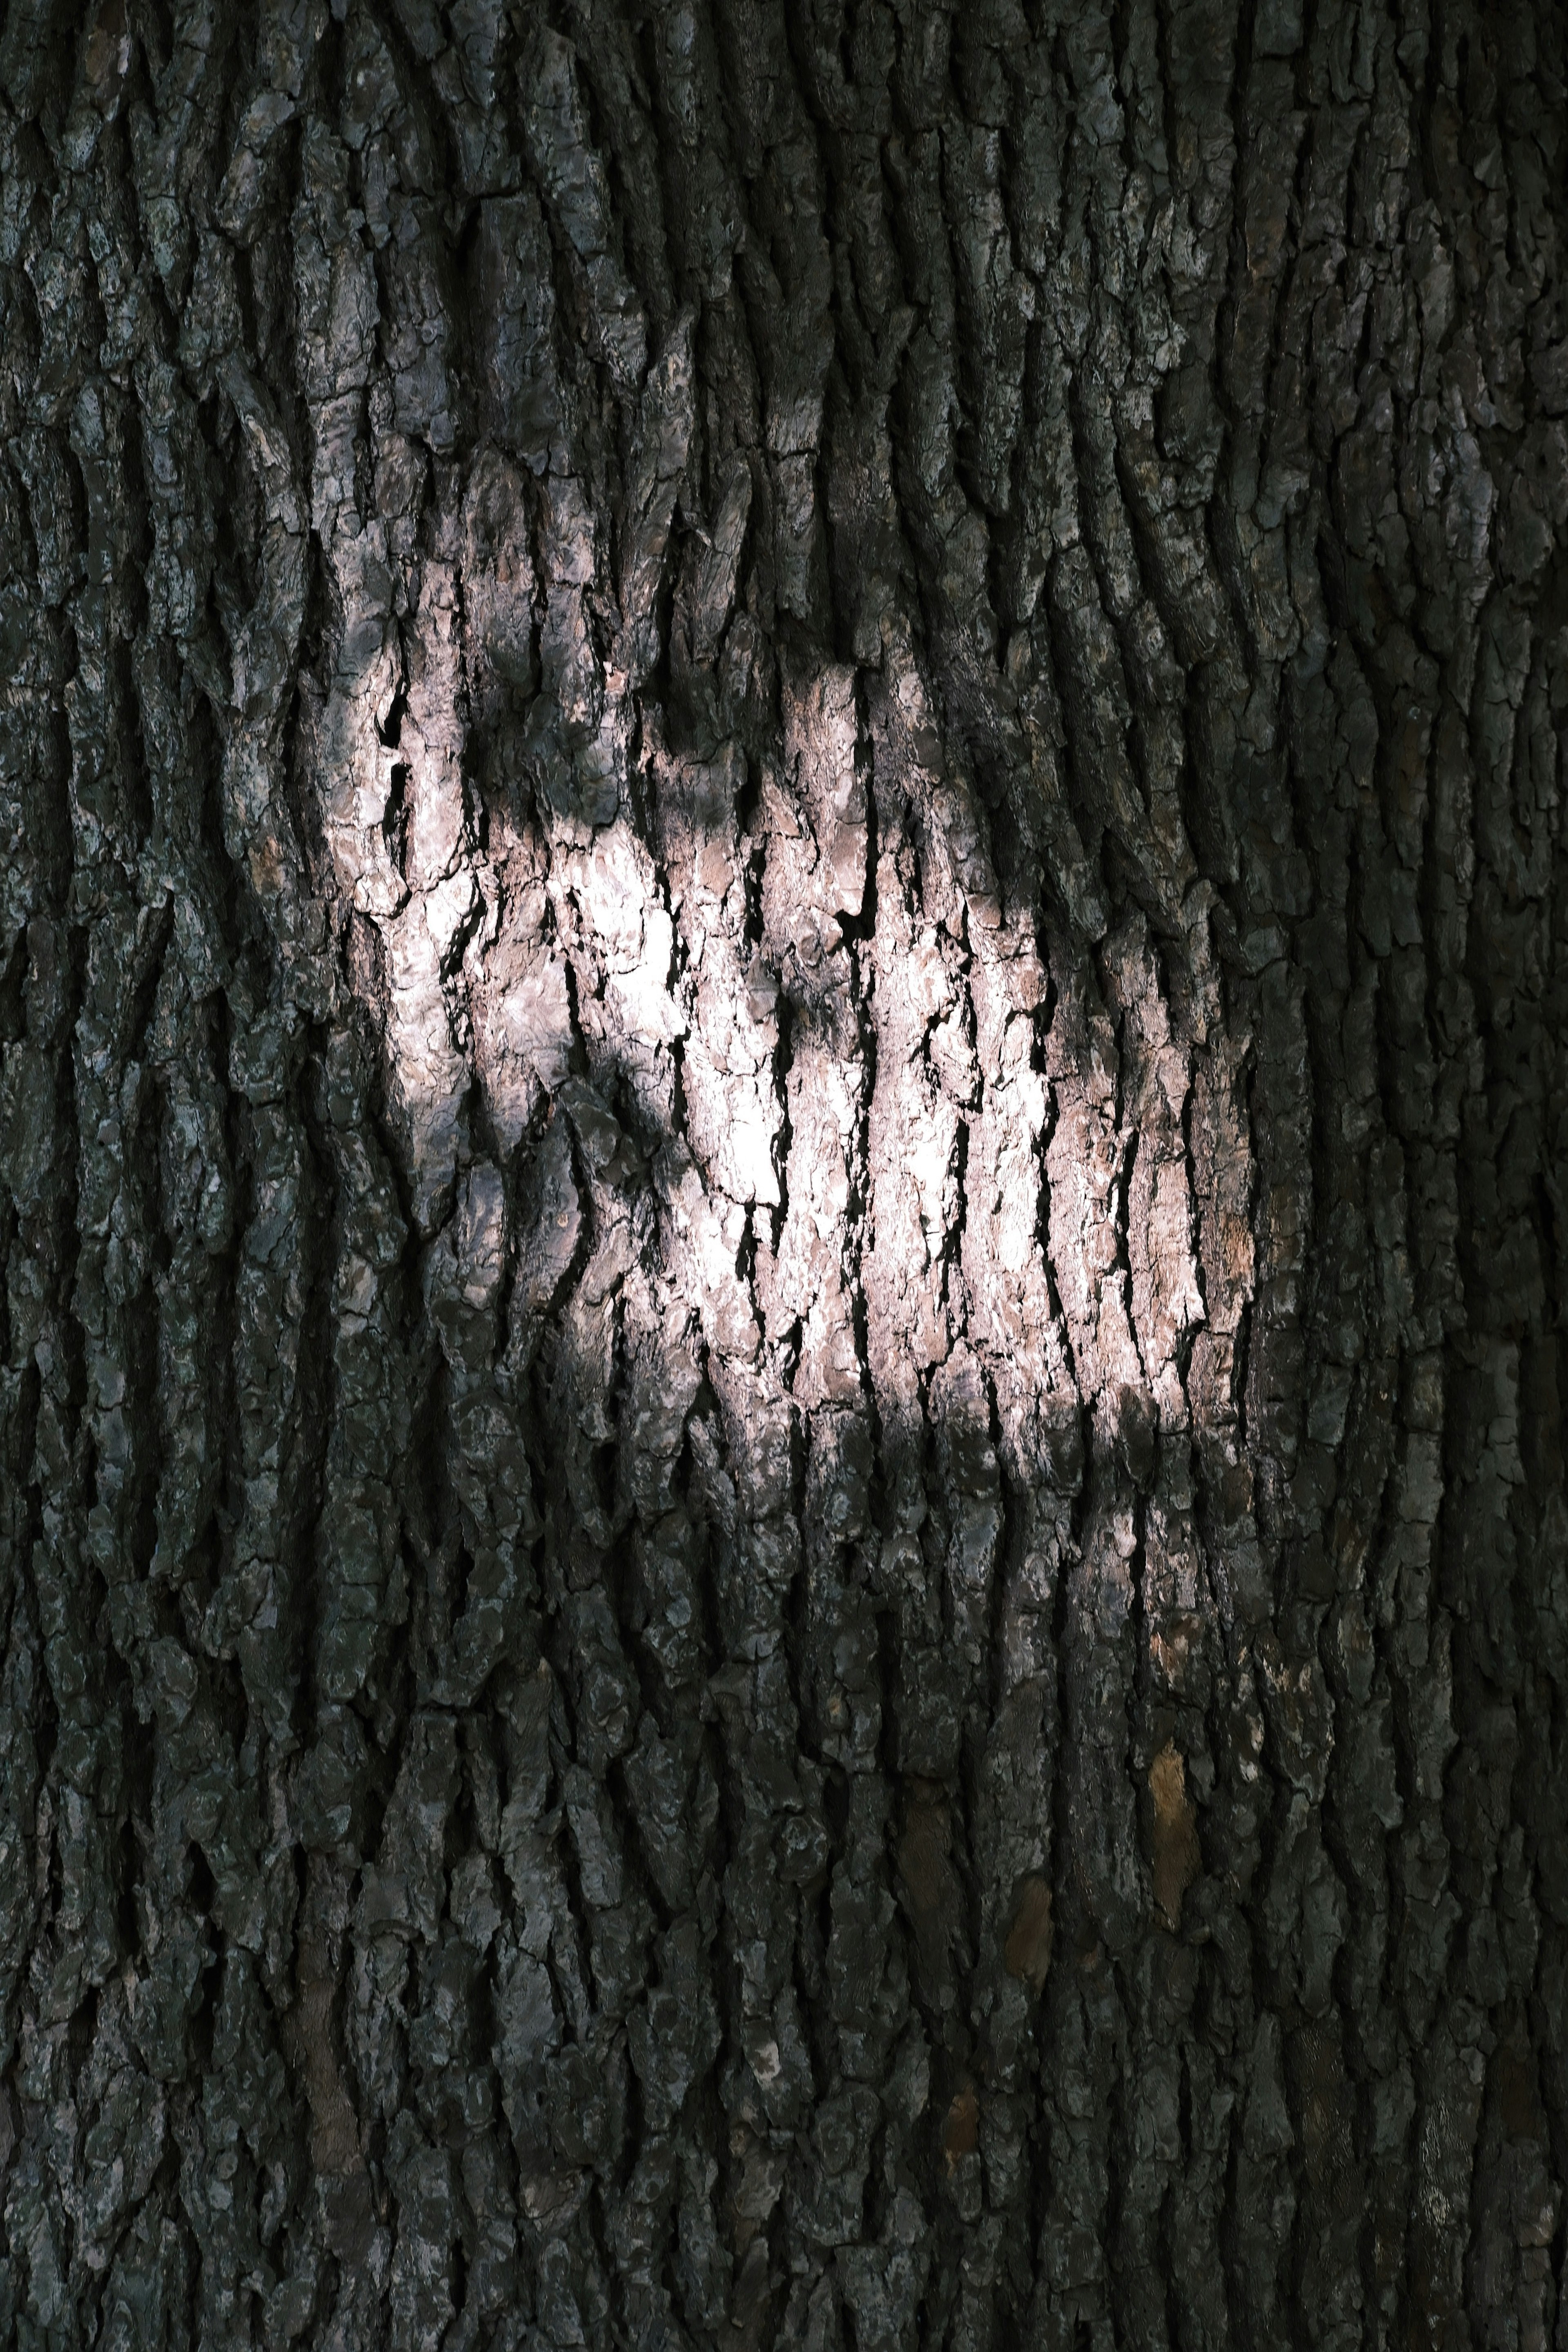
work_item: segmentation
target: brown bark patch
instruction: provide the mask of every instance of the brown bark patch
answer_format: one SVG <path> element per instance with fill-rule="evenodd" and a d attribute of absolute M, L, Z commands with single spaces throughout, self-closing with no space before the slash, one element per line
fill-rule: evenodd
<path fill-rule="evenodd" d="M 324 1875 L 315 1864 L 298 1948 L 296 1997 L 284 2023 L 285 2049 L 303 2077 L 311 2119 L 310 2161 L 325 2184 L 329 2244 L 341 2260 L 356 2263 L 367 2257 L 374 2229 L 371 2188 L 362 2157 L 357 2115 L 341 2073 L 333 2021 L 337 1982 L 328 1927 L 322 1916 L 329 1899 Z"/>
<path fill-rule="evenodd" d="M 950 2104 L 943 2127 L 943 2147 L 950 2174 L 963 2158 L 974 2153 L 978 2145 L 979 2105 L 976 2095 L 972 2085 L 964 2084 L 954 2095 Z"/>
<path fill-rule="evenodd" d="M 113 111 L 129 68 L 132 46 L 126 30 L 124 0 L 108 0 L 82 46 L 82 72 L 94 103 L 106 116 Z"/>
<path fill-rule="evenodd" d="M 1152 1763 L 1148 1783 L 1153 1807 L 1152 1861 L 1153 1896 L 1156 1908 L 1172 1930 L 1179 1925 L 1182 1902 L 1185 1890 L 1201 1873 L 1201 1856 L 1196 1832 L 1196 1810 L 1185 1788 L 1184 1760 L 1172 1741 L 1167 1743 Z"/>
<path fill-rule="evenodd" d="M 1044 1987 L 1050 1962 L 1054 1937 L 1051 1888 L 1042 1877 L 1030 1875 L 1025 1882 L 1004 1947 L 1004 1961 L 1008 1973 L 1037 1994 Z"/>
<path fill-rule="evenodd" d="M 1342 2215 L 1354 2210 L 1361 2193 L 1352 2131 L 1352 2095 L 1344 2069 L 1341 2033 L 1337 2020 L 1331 2018 L 1307 2023 L 1293 2038 L 1290 2053 L 1300 2125 L 1300 2137 L 1308 2179 L 1323 2210 Z"/>
<path fill-rule="evenodd" d="M 911 1782 L 897 1857 L 903 1903 L 913 1931 L 921 1988 L 927 1999 L 939 2005 L 951 1979 L 951 1950 L 961 1924 L 962 1887 L 951 1860 L 952 1829 L 948 1805 L 937 1784 Z"/>
<path fill-rule="evenodd" d="M 1505 2131 L 1510 2139 L 1544 2141 L 1545 2120 L 1539 2099 L 1534 2059 L 1527 2040 L 1517 2027 L 1500 2045 L 1493 2062 L 1498 2091 L 1499 2110 Z"/>
<path fill-rule="evenodd" d="M 898 1855 L 899 1871 L 913 1914 L 923 1921 L 952 1906 L 956 1894 L 956 1884 L 948 1858 L 952 1844 L 948 1808 L 939 1788 L 918 1781 L 911 1786 Z"/>

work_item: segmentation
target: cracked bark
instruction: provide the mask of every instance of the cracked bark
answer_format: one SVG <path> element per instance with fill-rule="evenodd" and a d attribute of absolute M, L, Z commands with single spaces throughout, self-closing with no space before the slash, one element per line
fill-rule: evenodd
<path fill-rule="evenodd" d="M 1556 6 L 882 0 L 12 0 L 0 25 L 0 2335 L 22 2347 L 1191 2347 L 1568 2344 L 1562 2182 L 1568 2158 L 1568 1538 L 1562 1408 L 1568 937 L 1558 749 L 1568 697 L 1568 320 L 1563 313 L 1564 16 Z"/>

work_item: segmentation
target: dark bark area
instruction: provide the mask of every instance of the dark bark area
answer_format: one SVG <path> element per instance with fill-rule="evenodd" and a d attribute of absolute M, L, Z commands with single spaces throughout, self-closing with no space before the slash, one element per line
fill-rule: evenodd
<path fill-rule="evenodd" d="M 1026 2348 L 1568 2346 L 1568 1522 L 1563 1453 L 1568 894 L 1559 779 L 1568 677 L 1565 16 L 1553 5 L 922 0 L 12 0 L 0 17 L 0 2339 L 21 2347 Z"/>

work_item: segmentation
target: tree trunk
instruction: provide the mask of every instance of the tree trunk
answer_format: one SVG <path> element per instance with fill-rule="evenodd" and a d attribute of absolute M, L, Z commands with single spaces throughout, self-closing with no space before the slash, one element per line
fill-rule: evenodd
<path fill-rule="evenodd" d="M 10 0 L 0 36 L 3 1517 L 0 1521 L 0 2337 L 18 2346 L 749 2349 L 1568 2346 L 1568 1535 L 1562 1392 L 1568 1216 L 1568 889 L 1558 770 L 1568 683 L 1565 15 L 1545 3 L 931 0 Z"/>

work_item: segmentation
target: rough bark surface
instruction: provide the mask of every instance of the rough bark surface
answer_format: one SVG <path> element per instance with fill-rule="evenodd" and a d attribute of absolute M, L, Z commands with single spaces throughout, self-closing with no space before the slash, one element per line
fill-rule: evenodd
<path fill-rule="evenodd" d="M 1568 678 L 1564 15 L 1550 5 L 887 0 L 10 0 L 0 30 L 0 2338 L 17 2347 L 1563 2347 L 1568 2118 L 1568 1555 L 1563 1455 L 1568 892 L 1559 777 Z"/>

